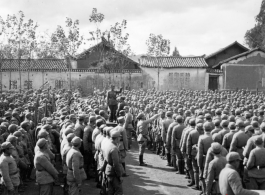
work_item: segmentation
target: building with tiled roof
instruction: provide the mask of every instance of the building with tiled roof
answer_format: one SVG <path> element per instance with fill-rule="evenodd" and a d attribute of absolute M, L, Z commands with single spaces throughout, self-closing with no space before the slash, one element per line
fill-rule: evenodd
<path fill-rule="evenodd" d="M 207 63 L 205 61 L 204 56 L 186 57 L 171 57 L 173 56 L 165 57 L 161 57 L 143 56 L 139 59 L 140 67 L 144 72 L 152 77 L 154 84 L 155 88 L 157 84 L 160 89 L 164 89 L 177 90 L 181 89 L 202 90 L 208 90 L 206 75 L 207 75 L 206 71 L 208 67 Z"/>
<path fill-rule="evenodd" d="M 204 56 L 192 57 L 171 57 L 173 56 L 165 57 L 158 57 L 146 56 L 142 56 L 140 59 L 140 63 L 142 67 L 155 68 L 161 67 L 162 68 L 207 68 L 208 66 L 206 62 L 205 61 Z"/>

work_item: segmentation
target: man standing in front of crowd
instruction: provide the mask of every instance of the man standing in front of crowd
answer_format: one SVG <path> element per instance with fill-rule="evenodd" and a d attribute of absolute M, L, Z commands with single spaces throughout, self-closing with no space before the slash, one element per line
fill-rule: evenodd
<path fill-rule="evenodd" d="M 122 88 L 120 88 L 120 91 L 115 91 L 115 86 L 113 85 L 111 85 L 111 91 L 110 89 L 107 93 L 107 104 L 110 110 L 110 116 L 109 121 L 111 122 L 116 121 L 116 111 L 118 107 L 117 96 L 117 94 L 122 92 Z"/>

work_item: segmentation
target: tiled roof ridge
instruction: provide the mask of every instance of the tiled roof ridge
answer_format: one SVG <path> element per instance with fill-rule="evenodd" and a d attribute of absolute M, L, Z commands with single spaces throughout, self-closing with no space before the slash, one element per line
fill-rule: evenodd
<path fill-rule="evenodd" d="M 252 49 L 245 52 L 231 57 L 219 62 L 217 65 L 213 66 L 213 68 L 216 68 L 221 65 L 227 62 L 238 58 L 249 54 L 255 51 L 258 51 L 259 50 L 264 52 L 265 54 L 265 50 L 261 48 L 257 47 L 257 48 Z"/>
<path fill-rule="evenodd" d="M 239 42 L 236 41 L 228 45 L 227 46 L 220 49 L 215 52 L 210 54 L 205 57 L 205 59 L 207 59 L 214 56 L 228 48 L 231 47 L 231 46 L 236 44 L 242 48 L 247 50 L 248 52 L 249 50 L 250 49 L 246 47 L 239 43 Z"/>

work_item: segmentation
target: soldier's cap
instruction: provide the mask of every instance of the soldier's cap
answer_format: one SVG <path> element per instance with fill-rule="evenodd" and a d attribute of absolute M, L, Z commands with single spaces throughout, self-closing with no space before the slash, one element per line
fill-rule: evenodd
<path fill-rule="evenodd" d="M 254 133 L 254 128 L 250 125 L 249 125 L 245 127 L 245 133 L 249 132 L 249 131 L 253 133 Z"/>
<path fill-rule="evenodd" d="M 213 128 L 213 123 L 211 122 L 205 122 L 203 125 L 204 130 L 207 131 L 211 131 Z"/>
<path fill-rule="evenodd" d="M 259 123 L 256 121 L 252 121 L 251 124 L 254 128 L 258 128 L 259 127 Z"/>
<path fill-rule="evenodd" d="M 45 130 L 40 130 L 38 133 L 37 137 L 40 138 L 46 138 L 48 136 L 48 132 Z"/>
<path fill-rule="evenodd" d="M 49 118 L 46 119 L 46 124 L 52 124 L 53 120 L 53 119 L 49 117 Z"/>
<path fill-rule="evenodd" d="M 12 142 L 18 140 L 16 139 L 18 138 L 13 135 L 9 135 L 6 140 L 8 142 Z"/>
<path fill-rule="evenodd" d="M 74 133 L 69 133 L 66 137 L 67 140 L 70 144 L 72 140 L 75 136 L 75 134 Z"/>
<path fill-rule="evenodd" d="M 113 138 L 120 137 L 120 131 L 116 130 L 115 130 L 114 129 L 110 131 L 110 136 Z"/>
<path fill-rule="evenodd" d="M 125 105 L 124 110 L 129 109 L 131 108 L 128 106 L 126 106 Z"/>
<path fill-rule="evenodd" d="M 18 126 L 14 124 L 12 124 L 8 127 L 8 131 L 11 133 L 14 133 L 16 130 L 17 132 Z"/>
<path fill-rule="evenodd" d="M 236 129 L 236 124 L 234 122 L 230 122 L 228 126 L 229 129 L 232 130 Z"/>
<path fill-rule="evenodd" d="M 73 138 L 71 142 L 73 146 L 77 146 L 81 145 L 82 141 L 82 139 L 76 136 L 76 137 Z"/>
<path fill-rule="evenodd" d="M 49 130 L 52 129 L 52 126 L 48 124 L 45 124 L 41 129 Z"/>
<path fill-rule="evenodd" d="M 84 120 L 86 117 L 86 115 L 84 114 L 79 114 L 78 117 L 79 120 Z"/>
<path fill-rule="evenodd" d="M 16 137 L 17 137 L 17 138 L 22 136 L 22 132 L 18 131 L 17 131 L 12 134 Z"/>
<path fill-rule="evenodd" d="M 91 116 L 90 115 L 89 120 L 90 123 L 98 121 L 96 120 L 98 119 L 94 116 Z"/>
<path fill-rule="evenodd" d="M 124 110 L 120 110 L 119 113 L 119 115 L 125 115 L 125 111 Z"/>
<path fill-rule="evenodd" d="M 229 121 L 227 120 L 222 120 L 221 122 L 221 126 L 224 127 L 228 127 L 229 123 Z"/>
<path fill-rule="evenodd" d="M 196 118 L 196 124 L 203 123 L 204 122 L 203 119 L 199 118 Z"/>
<path fill-rule="evenodd" d="M 172 117 L 173 113 L 172 111 L 167 111 L 166 114 L 167 117 Z"/>
<path fill-rule="evenodd" d="M 97 119 L 96 122 L 96 126 L 99 127 L 103 124 L 104 124 L 104 123 L 103 119 Z"/>
<path fill-rule="evenodd" d="M 137 116 L 137 119 L 143 119 L 144 118 L 144 114 L 143 113 L 139 113 Z"/>
<path fill-rule="evenodd" d="M 234 152 L 229 152 L 226 157 L 227 162 L 232 162 L 236 160 L 242 160 L 239 154 L 240 153 Z"/>
<path fill-rule="evenodd" d="M 240 120 L 237 120 L 236 122 L 236 126 L 240 128 L 241 128 L 245 127 L 244 121 Z"/>
<path fill-rule="evenodd" d="M 40 148 L 43 148 L 46 144 L 48 142 L 45 138 L 41 138 L 37 141 L 36 145 Z"/>
<path fill-rule="evenodd" d="M 123 117 L 118 117 L 117 122 L 120 123 L 124 123 L 125 122 L 125 118 Z"/>
<path fill-rule="evenodd" d="M 212 118 L 211 114 L 207 113 L 206 115 L 205 113 L 205 118 L 206 120 L 210 120 Z"/>
<path fill-rule="evenodd" d="M 100 125 L 99 129 L 102 133 L 105 126 L 106 128 L 106 124 L 101 124 L 103 125 Z"/>
<path fill-rule="evenodd" d="M 255 143 L 255 145 L 262 145 L 263 143 L 263 141 L 262 136 L 257 136 L 254 141 Z"/>
<path fill-rule="evenodd" d="M 3 149 L 14 148 L 14 146 L 9 142 L 7 141 L 3 143 L 2 142 L 1 147 Z"/>
<path fill-rule="evenodd" d="M 66 136 L 71 133 L 74 133 L 74 131 L 72 127 L 70 126 L 68 126 L 65 130 L 64 132 L 65 136 Z"/>
<path fill-rule="evenodd" d="M 222 145 L 221 144 L 217 142 L 213 142 L 211 145 L 212 150 L 214 154 L 219 154 L 220 153 L 222 149 Z"/>
<path fill-rule="evenodd" d="M 12 117 L 12 114 L 9 112 L 5 112 L 4 117 L 8 118 Z"/>

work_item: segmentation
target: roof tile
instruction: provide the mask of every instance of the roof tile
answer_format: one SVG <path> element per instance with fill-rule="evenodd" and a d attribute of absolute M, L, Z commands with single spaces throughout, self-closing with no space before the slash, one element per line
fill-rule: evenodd
<path fill-rule="evenodd" d="M 194 57 L 158 57 L 142 56 L 140 59 L 140 64 L 142 67 L 157 68 L 159 67 L 164 68 L 207 68 L 208 66 L 205 60 L 202 56 Z"/>

